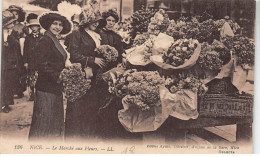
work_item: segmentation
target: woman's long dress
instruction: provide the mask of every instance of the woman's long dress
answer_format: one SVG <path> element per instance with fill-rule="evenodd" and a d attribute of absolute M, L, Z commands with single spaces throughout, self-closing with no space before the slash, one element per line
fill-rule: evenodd
<path fill-rule="evenodd" d="M 70 42 L 68 46 L 68 50 L 71 55 L 71 63 L 81 63 L 82 67 L 83 68 L 87 67 L 91 67 L 93 71 L 93 76 L 91 80 L 91 87 L 84 96 L 78 99 L 74 102 L 67 101 L 66 117 L 65 124 L 65 140 L 76 140 L 80 139 L 81 140 L 94 138 L 98 138 L 98 126 L 100 122 L 98 115 L 99 103 L 99 99 L 103 99 L 97 96 L 97 91 L 99 90 L 96 85 L 96 76 L 98 68 L 94 61 L 96 54 L 93 50 L 96 48 L 96 44 L 92 37 L 83 29 L 72 32 L 70 38 Z"/>
<path fill-rule="evenodd" d="M 119 110 L 123 109 L 123 106 L 120 98 L 118 98 L 110 93 L 108 91 L 108 86 L 106 82 L 101 80 L 98 84 L 99 89 L 98 93 L 98 97 L 102 97 L 99 102 L 100 106 L 101 106 L 99 111 L 100 123 L 100 133 L 104 139 L 129 138 L 140 138 L 139 134 L 134 134 L 126 131 L 123 127 L 121 123 L 119 122 L 118 113 Z M 108 64 L 106 68 L 105 67 L 104 72 L 109 70 L 117 66 L 117 64 L 122 62 L 123 45 L 121 36 L 113 31 L 109 30 L 101 29 L 97 31 L 100 35 L 102 40 L 101 39 L 101 44 L 104 45 L 109 45 L 113 47 L 118 51 L 119 55 L 117 62 L 112 63 Z"/>
<path fill-rule="evenodd" d="M 1 68 L 1 98 L 0 109 L 5 106 L 14 104 L 14 93 L 16 80 L 20 77 L 18 75 L 20 64 L 19 60 L 22 58 L 20 48 L 19 41 L 16 36 L 17 36 L 17 32 L 13 31 L 12 31 L 9 36 L 8 32 L 3 31 L 2 34 L 2 47 Z M 6 41 L 4 41 L 4 36 L 6 37 Z"/>
<path fill-rule="evenodd" d="M 29 134 L 29 140 L 63 140 L 64 118 L 63 96 L 62 93 L 62 85 L 58 83 L 59 74 L 65 66 L 66 52 L 65 54 L 58 50 L 53 40 L 53 39 L 58 41 L 54 35 L 47 31 L 43 37 L 39 42 L 37 49 L 37 62 L 38 78 L 36 84 L 36 92 L 31 126 Z M 51 37 L 46 35 L 47 34 L 51 35 Z"/>

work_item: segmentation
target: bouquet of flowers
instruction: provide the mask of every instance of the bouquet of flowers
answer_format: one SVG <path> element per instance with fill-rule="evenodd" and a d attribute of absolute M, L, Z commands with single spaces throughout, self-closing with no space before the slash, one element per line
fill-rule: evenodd
<path fill-rule="evenodd" d="M 63 85 L 63 90 L 65 94 L 67 99 L 72 102 L 80 98 L 84 95 L 85 95 L 88 90 L 90 89 L 91 85 L 90 86 L 91 81 L 90 79 L 86 79 L 85 76 L 85 72 L 83 72 L 80 64 L 76 63 L 77 64 L 71 64 L 73 65 L 69 67 L 64 69 L 63 70 L 60 75 L 59 77 Z"/>
<path fill-rule="evenodd" d="M 126 50 L 126 57 L 127 61 L 128 61 L 133 65 L 142 65 L 142 66 L 146 65 L 150 63 L 150 57 L 152 54 L 152 48 L 153 48 L 156 37 L 155 35 L 150 34 L 150 37 L 141 45 L 136 46 L 132 48 Z"/>
<path fill-rule="evenodd" d="M 170 23 L 169 17 L 168 16 L 165 11 L 166 10 L 160 9 L 159 11 L 155 13 L 154 17 L 151 18 L 151 21 L 148 26 L 148 32 L 153 33 L 155 33 L 155 35 L 159 34 L 161 32 L 165 32 L 167 29 Z M 156 33 L 157 30 L 160 31 Z"/>
<path fill-rule="evenodd" d="M 136 34 L 139 33 L 147 32 L 148 30 L 148 26 L 152 17 L 154 16 L 155 12 L 154 10 L 150 9 L 145 9 L 143 6 L 142 9 L 138 10 L 139 11 L 133 12 L 135 13 L 131 16 L 129 21 L 131 21 L 131 26 L 129 28 L 130 33 L 133 39 L 134 37 L 135 39 Z"/>
<path fill-rule="evenodd" d="M 233 39 L 233 46 L 234 52 L 237 57 L 237 64 L 240 65 L 247 65 L 252 66 L 254 65 L 255 51 L 255 44 L 253 39 L 248 39 L 250 38 L 240 35 L 236 35 Z"/>
<path fill-rule="evenodd" d="M 147 33 L 140 34 L 136 36 L 133 43 L 133 47 L 136 46 L 142 45 L 144 42 L 145 44 L 145 40 L 146 41 L 150 38 L 150 34 L 146 32 Z"/>
<path fill-rule="evenodd" d="M 38 72 L 36 71 L 32 73 L 27 76 L 26 83 L 29 87 L 33 87 L 34 89 L 37 80 L 38 78 Z"/>
<path fill-rule="evenodd" d="M 120 75 L 112 82 L 108 83 L 109 87 L 109 92 L 118 95 L 116 96 L 123 97 L 122 102 L 135 108 L 138 108 L 142 110 L 148 110 L 155 104 L 160 100 L 159 93 L 159 86 L 163 84 L 164 83 L 164 79 L 160 77 L 159 73 L 158 72 L 150 71 L 143 71 L 137 72 L 137 70 L 129 70 L 124 73 Z"/>
<path fill-rule="evenodd" d="M 205 94 L 207 89 L 204 85 L 200 80 L 200 79 L 191 74 L 187 74 L 181 73 L 178 75 L 173 75 L 166 78 L 165 83 L 165 87 L 161 87 L 160 91 L 160 95 L 161 103 L 163 107 L 162 111 L 166 111 L 169 115 L 182 120 L 196 119 L 199 115 L 197 109 L 197 95 L 201 95 Z"/>
<path fill-rule="evenodd" d="M 220 58 L 223 62 L 223 64 L 226 64 L 230 61 L 231 57 L 230 49 L 225 46 L 221 41 L 216 40 L 215 39 L 211 45 L 212 46 L 212 50 L 213 50 L 219 53 L 220 57 Z"/>
<path fill-rule="evenodd" d="M 115 62 L 117 61 L 118 55 L 118 51 L 113 47 L 109 45 L 102 45 L 98 47 L 95 50 L 96 53 L 97 51 L 98 56 L 104 59 L 106 64 L 106 67 L 104 68 L 99 68 L 96 75 L 96 79 L 97 83 L 102 80 L 103 80 L 102 76 L 104 72 L 113 66 L 114 66 Z"/>
<path fill-rule="evenodd" d="M 215 21 L 215 24 L 218 28 L 220 30 L 226 21 L 228 24 L 229 24 L 232 29 L 232 30 L 235 34 L 240 28 L 240 26 L 235 22 L 228 17 L 230 16 L 226 16 L 224 17 L 226 18 Z"/>
<path fill-rule="evenodd" d="M 215 41 L 210 45 L 208 43 L 204 42 L 202 45 L 202 50 L 197 63 L 203 68 L 210 70 L 219 70 L 223 65 L 228 63 L 229 62 L 231 58 L 230 49 L 226 47 L 223 43 L 217 40 L 213 40 Z"/>
<path fill-rule="evenodd" d="M 178 75 L 173 75 L 165 79 L 165 86 L 171 93 L 175 93 L 179 91 L 186 90 L 184 89 L 190 90 L 195 93 L 197 93 L 200 95 L 206 94 L 205 93 L 207 88 L 206 87 L 199 78 L 195 76 L 192 74 L 187 74 L 181 73 Z"/>
<path fill-rule="evenodd" d="M 204 69 L 211 70 L 218 70 L 222 67 L 224 62 L 220 58 L 220 54 L 217 52 L 213 50 L 212 51 L 212 46 L 205 42 L 201 44 L 202 48 L 199 58 L 197 62 L 200 66 L 201 67 Z"/>
<path fill-rule="evenodd" d="M 196 18 L 192 18 L 191 21 L 188 21 L 180 20 L 175 23 L 174 20 L 173 22 L 172 20 L 167 29 L 166 34 L 173 37 L 175 39 L 191 38 L 196 39 L 199 33 L 199 30 L 200 24 Z"/>
<path fill-rule="evenodd" d="M 183 64 L 189 60 L 194 53 L 194 51 L 197 47 L 197 43 L 192 39 L 180 39 L 173 43 L 166 53 L 163 54 L 163 59 L 166 64 L 169 64 L 175 67 L 177 67 Z"/>
<path fill-rule="evenodd" d="M 214 20 L 212 19 L 208 19 L 208 20 L 201 22 L 199 28 L 199 33 L 197 37 L 196 38 L 198 41 L 202 43 L 203 42 L 207 42 L 211 44 L 214 40 L 215 39 L 219 40 L 220 38 L 220 34 L 218 28 L 218 26 L 216 25 Z"/>
<path fill-rule="evenodd" d="M 118 57 L 118 52 L 114 47 L 107 45 L 102 45 L 100 46 L 94 50 L 103 58 L 104 58 L 107 63 L 116 61 Z"/>

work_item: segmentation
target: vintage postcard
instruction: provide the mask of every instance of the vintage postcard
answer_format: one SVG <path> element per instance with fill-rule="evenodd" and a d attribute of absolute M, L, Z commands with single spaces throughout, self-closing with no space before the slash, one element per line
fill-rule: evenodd
<path fill-rule="evenodd" d="M 254 92 L 256 0 L 250 0 L 2 0 L 1 77 L 0 134 L 0 154 L 46 153 L 61 154 L 67 153 L 84 154 L 145 154 L 177 154 L 236 154 L 253 153 L 253 138 L 252 128 L 253 124 Z"/>

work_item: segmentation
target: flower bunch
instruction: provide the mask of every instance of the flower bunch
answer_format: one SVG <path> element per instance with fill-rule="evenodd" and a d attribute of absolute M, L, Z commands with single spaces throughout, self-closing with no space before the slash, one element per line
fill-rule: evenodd
<path fill-rule="evenodd" d="M 190 38 L 194 38 L 195 40 L 199 33 L 199 27 L 200 25 L 197 19 L 196 18 L 192 18 L 191 21 L 184 21 L 187 19 L 183 19 L 176 22 L 172 21 L 167 29 L 166 34 L 173 37 L 175 39 Z"/>
<path fill-rule="evenodd" d="M 250 38 L 240 35 L 235 35 L 235 37 L 233 39 L 233 46 L 234 52 L 237 56 L 237 61 L 238 65 L 247 65 L 252 66 L 254 65 L 255 51 L 255 43 L 253 39 L 248 39 Z"/>
<path fill-rule="evenodd" d="M 214 51 L 218 52 L 219 54 L 220 59 L 223 61 L 223 64 L 227 64 L 230 60 L 231 58 L 230 49 L 224 45 L 221 41 L 216 40 L 215 39 L 211 45 L 212 48 L 210 48 Z"/>
<path fill-rule="evenodd" d="M 194 53 L 194 51 L 197 47 L 197 45 L 196 40 L 190 39 L 180 39 L 173 43 L 166 53 L 163 54 L 163 59 L 165 63 L 170 64 L 176 67 L 185 63 Z"/>
<path fill-rule="evenodd" d="M 150 34 L 146 32 L 145 33 L 137 35 L 134 40 L 133 45 L 133 46 L 137 46 L 141 45 L 150 38 Z"/>
<path fill-rule="evenodd" d="M 165 87 L 168 88 L 171 93 L 176 93 L 177 91 L 181 91 L 181 90 L 185 89 L 192 90 L 190 91 L 196 92 L 200 95 L 204 94 L 206 90 L 206 86 L 202 83 L 200 79 L 192 74 L 187 74 L 181 73 L 178 75 L 174 75 L 170 76 L 165 79 Z"/>
<path fill-rule="evenodd" d="M 95 50 L 101 57 L 105 59 L 106 62 L 112 62 L 117 60 L 118 56 L 118 52 L 115 48 L 108 45 L 102 45 L 98 47 Z"/>
<path fill-rule="evenodd" d="M 145 48 L 144 51 L 144 59 L 145 61 L 150 60 L 150 56 L 152 55 L 152 50 L 156 37 L 157 36 L 151 35 L 149 39 L 144 43 Z"/>
<path fill-rule="evenodd" d="M 197 62 L 200 66 L 201 67 L 204 69 L 211 70 L 218 70 L 222 67 L 224 62 L 220 58 L 220 54 L 217 52 L 213 50 L 212 51 L 212 46 L 210 45 L 206 42 L 205 42 L 201 44 L 201 48 L 202 47 L 200 55 Z"/>
<path fill-rule="evenodd" d="M 34 89 L 37 80 L 38 78 L 38 72 L 36 71 L 32 73 L 27 76 L 26 83 L 29 87 L 33 87 Z"/>
<path fill-rule="evenodd" d="M 148 30 L 148 26 L 152 17 L 154 16 L 155 12 L 154 10 L 150 9 L 145 9 L 143 6 L 141 9 L 135 12 L 134 13 L 131 17 L 129 21 L 130 21 L 131 25 L 132 26 L 128 28 L 131 30 L 128 30 L 132 33 L 130 33 L 133 39 L 134 37 L 135 39 L 136 34 L 139 33 L 147 32 Z"/>
<path fill-rule="evenodd" d="M 240 28 L 240 25 L 239 27 L 238 23 L 235 22 L 228 17 L 230 16 L 225 16 L 225 18 L 223 19 L 217 20 L 216 19 L 215 24 L 218 28 L 218 30 L 220 30 L 226 21 L 227 23 L 228 21 L 228 23 L 232 29 L 232 30 L 235 34 Z"/>
<path fill-rule="evenodd" d="M 216 25 L 214 20 L 212 19 L 208 19 L 208 20 L 201 22 L 199 26 L 199 33 L 195 39 L 197 39 L 200 43 L 205 42 L 207 42 L 211 44 L 215 39 L 219 40 L 220 38 L 220 34 L 218 28 L 218 26 Z"/>
<path fill-rule="evenodd" d="M 86 92 L 90 89 L 91 85 L 90 86 L 91 81 L 90 79 L 86 79 L 85 77 L 85 73 L 82 70 L 81 65 L 77 63 L 78 64 L 72 64 L 72 66 L 64 69 L 63 70 L 60 75 L 59 77 L 63 85 L 63 90 L 65 94 L 67 99 L 72 102 L 73 102 L 81 97 L 86 94 Z"/>
<path fill-rule="evenodd" d="M 159 85 L 161 85 L 164 83 L 164 79 L 160 77 L 159 73 L 154 71 L 142 71 L 138 72 L 135 70 L 129 70 L 117 77 L 116 81 L 113 82 L 115 83 L 109 83 L 109 89 L 110 93 L 116 94 L 118 96 L 123 97 L 123 101 L 129 103 L 142 110 L 149 110 L 151 106 L 152 106 L 159 101 L 160 97 L 159 96 Z"/>
<path fill-rule="evenodd" d="M 166 10 L 160 9 L 159 11 L 155 13 L 154 17 L 151 18 L 151 21 L 148 26 L 148 32 L 151 32 L 152 33 L 156 31 L 157 30 L 159 30 L 159 32 L 165 32 L 167 29 L 170 23 L 169 17 L 168 16 L 165 11 Z"/>

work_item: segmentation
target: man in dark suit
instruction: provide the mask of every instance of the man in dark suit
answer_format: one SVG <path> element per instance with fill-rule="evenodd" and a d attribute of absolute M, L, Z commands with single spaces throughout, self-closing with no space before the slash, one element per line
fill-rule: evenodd
<path fill-rule="evenodd" d="M 29 101 L 33 101 L 34 99 L 34 89 L 36 78 L 36 67 L 35 63 L 36 57 L 35 53 L 35 48 L 39 41 L 42 36 L 40 33 L 40 25 L 38 19 L 37 21 L 38 15 L 32 13 L 28 15 L 26 21 L 30 24 L 28 25 L 32 31 L 28 36 L 26 36 L 24 44 L 24 56 L 23 54 L 24 66 L 26 67 L 27 71 L 27 84 L 30 88 L 30 92 L 29 94 L 30 96 Z"/>

